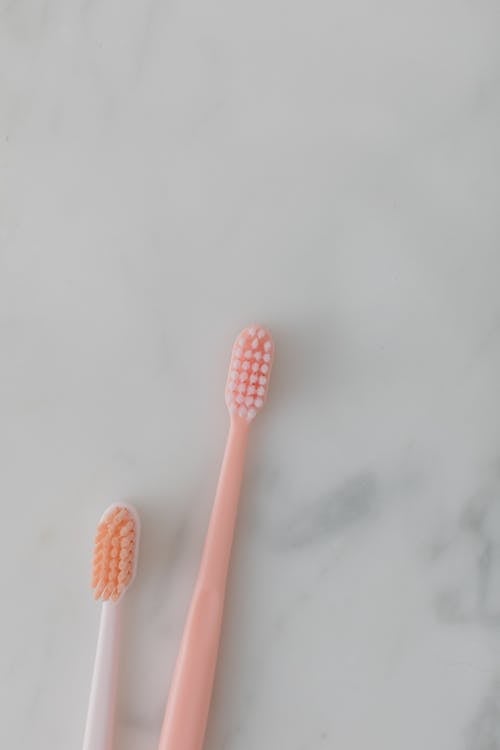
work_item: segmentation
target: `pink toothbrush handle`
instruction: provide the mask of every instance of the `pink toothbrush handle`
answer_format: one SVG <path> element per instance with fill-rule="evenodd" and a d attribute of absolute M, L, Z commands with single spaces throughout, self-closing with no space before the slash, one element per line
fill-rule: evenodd
<path fill-rule="evenodd" d="M 236 416 L 232 420 L 198 577 L 185 628 L 172 682 L 158 750 L 202 750 L 210 704 L 219 644 L 227 577 L 243 469 L 248 429 L 248 423 Z"/>

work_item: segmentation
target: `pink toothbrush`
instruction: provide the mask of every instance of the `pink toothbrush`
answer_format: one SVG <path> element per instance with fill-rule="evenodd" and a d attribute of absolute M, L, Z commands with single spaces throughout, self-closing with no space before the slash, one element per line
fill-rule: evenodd
<path fill-rule="evenodd" d="M 211 697 L 219 644 L 227 577 L 249 428 L 250 424 L 263 405 L 266 398 L 274 350 L 270 334 L 261 326 L 251 326 L 240 333 L 233 348 L 230 370 L 226 387 L 226 402 L 230 415 L 230 428 L 200 568 L 186 623 L 172 682 L 160 739 L 159 750 L 202 750 Z"/>

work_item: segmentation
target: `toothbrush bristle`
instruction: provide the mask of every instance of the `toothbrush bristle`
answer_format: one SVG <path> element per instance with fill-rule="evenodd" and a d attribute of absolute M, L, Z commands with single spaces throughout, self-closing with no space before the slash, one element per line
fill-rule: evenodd
<path fill-rule="evenodd" d="M 98 526 L 95 539 L 92 572 L 92 587 L 95 599 L 105 601 L 117 601 L 129 586 L 134 575 L 137 550 L 138 522 L 136 514 L 127 506 L 115 505 L 105 512 Z"/>
<path fill-rule="evenodd" d="M 252 421 L 263 406 L 268 392 L 269 378 L 272 366 L 274 353 L 274 345 L 270 334 L 263 326 L 253 325 L 245 329 L 239 334 L 233 347 L 228 379 L 226 386 L 226 403 L 230 413 L 238 416 L 248 422 Z"/>

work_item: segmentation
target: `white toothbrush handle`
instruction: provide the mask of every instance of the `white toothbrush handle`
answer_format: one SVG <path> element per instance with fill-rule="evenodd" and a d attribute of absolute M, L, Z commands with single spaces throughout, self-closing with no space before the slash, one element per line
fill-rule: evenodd
<path fill-rule="evenodd" d="M 118 667 L 119 645 L 121 625 L 121 603 L 103 602 L 90 697 L 83 746 L 83 750 L 112 750 L 118 675 Z"/>

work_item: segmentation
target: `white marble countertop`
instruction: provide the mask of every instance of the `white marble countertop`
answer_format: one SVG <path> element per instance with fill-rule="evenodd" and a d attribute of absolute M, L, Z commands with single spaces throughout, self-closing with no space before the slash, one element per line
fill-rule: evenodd
<path fill-rule="evenodd" d="M 134 501 L 144 521 L 138 577 L 127 599 L 117 750 L 156 750 L 166 693 L 202 546 L 228 425 L 222 391 L 233 337 L 247 322 L 262 321 L 275 333 L 277 352 L 270 398 L 252 433 L 228 595 L 222 650 L 206 748 L 210 750 L 364 750 L 492 750 L 500 748 L 500 250 L 500 117 L 498 5 L 491 2 L 261 2 L 243 3 L 17 0 L 0 4 L 0 165 L 1 494 L 3 508 L 0 748 L 62 750 L 81 746 L 99 612 L 87 587 L 92 541 L 99 514 L 113 500 Z"/>

